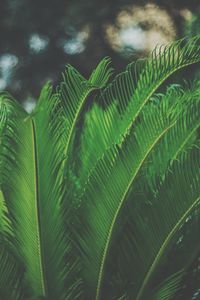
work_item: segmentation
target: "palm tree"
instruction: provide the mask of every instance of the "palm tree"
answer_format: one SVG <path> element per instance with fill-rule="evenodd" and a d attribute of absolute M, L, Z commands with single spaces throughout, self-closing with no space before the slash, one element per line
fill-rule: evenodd
<path fill-rule="evenodd" d="M 155 49 L 148 58 L 129 65 L 124 72 L 118 75 L 108 84 L 112 71 L 109 58 L 103 59 L 87 80 L 70 65 L 66 67 L 61 84 L 54 92 L 49 82 L 44 86 L 35 109 L 29 115 L 8 93 L 1 93 L 0 102 L 0 300 L 40 299 L 59 300 L 75 299 L 98 300 L 124 299 L 141 300 L 198 299 L 200 243 L 199 238 L 199 210 L 200 196 L 199 171 L 199 143 L 200 81 L 196 81 L 182 86 L 175 84 L 168 86 L 165 92 L 159 94 L 158 89 L 169 76 L 178 70 L 200 61 L 199 36 L 189 40 L 183 39 L 166 46 Z"/>

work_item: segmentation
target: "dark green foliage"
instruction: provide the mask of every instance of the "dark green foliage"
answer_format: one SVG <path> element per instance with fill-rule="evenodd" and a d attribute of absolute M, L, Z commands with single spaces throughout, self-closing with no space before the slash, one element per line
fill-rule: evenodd
<path fill-rule="evenodd" d="M 54 93 L 49 83 L 44 86 L 35 109 L 30 115 L 25 111 L 6 93 L 0 95 L 0 280 L 0 300 L 9 300 L 46 299 L 53 300 L 91 300 L 110 299 L 127 300 L 168 300 L 183 299 L 186 294 L 188 299 L 194 299 L 198 293 L 200 243 L 199 239 L 200 167 L 199 138 L 198 131 L 200 123 L 200 81 L 181 86 L 175 84 L 168 87 L 164 94 L 155 93 L 165 80 L 173 73 L 192 64 L 200 62 L 200 41 L 198 36 L 189 40 L 180 40 L 164 48 L 156 49 L 148 59 L 130 65 L 112 81 L 108 84 L 112 71 L 109 58 L 103 59 L 87 80 L 68 64 L 63 75 L 63 80 Z"/>

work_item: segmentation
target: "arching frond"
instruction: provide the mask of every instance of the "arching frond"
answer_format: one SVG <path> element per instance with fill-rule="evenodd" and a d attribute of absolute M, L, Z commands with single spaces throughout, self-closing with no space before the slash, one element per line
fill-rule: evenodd
<path fill-rule="evenodd" d="M 62 198 L 62 173 L 59 169 L 63 159 L 63 150 L 62 145 L 59 141 L 59 123 L 56 122 L 57 114 L 51 115 L 57 99 L 52 93 L 50 86 L 46 85 L 42 91 L 38 104 L 35 111 L 32 115 L 24 115 L 19 114 L 17 118 L 11 120 L 12 129 L 10 132 L 7 142 L 10 146 L 15 145 L 13 150 L 14 160 L 8 156 L 9 167 L 7 171 L 10 179 L 6 187 L 4 187 L 8 209 L 11 216 L 16 240 L 16 245 L 20 256 L 26 267 L 26 276 L 30 291 L 34 295 L 48 297 L 48 299 L 65 299 L 67 293 L 65 286 L 68 272 L 65 260 L 69 246 L 65 230 L 63 217 L 64 213 L 61 209 L 60 203 Z"/>
<path fill-rule="evenodd" d="M 144 106 L 160 85 L 173 73 L 182 68 L 200 61 L 200 43 L 199 37 L 195 37 L 190 40 L 182 39 L 165 46 L 157 47 L 145 61 L 129 64 L 125 72 L 117 76 L 115 80 L 106 88 L 102 96 L 103 102 L 108 105 L 116 102 L 121 118 L 115 122 L 123 122 L 123 130 L 121 134 L 125 136 L 126 134 L 124 130 L 128 133 Z"/>
<path fill-rule="evenodd" d="M 87 296 L 96 299 L 100 299 L 101 291 L 105 273 L 105 266 L 109 251 L 122 209 L 133 185 L 137 177 L 147 158 L 153 149 L 160 141 L 160 140 L 173 125 L 177 117 L 176 110 L 172 110 L 168 111 L 168 104 L 162 101 L 159 106 L 148 106 L 148 113 L 143 113 L 141 120 L 137 125 L 133 133 L 121 148 L 115 147 L 108 151 L 102 159 L 98 162 L 97 166 L 93 172 L 86 188 L 83 198 L 83 207 L 80 209 L 84 212 L 82 217 L 86 219 L 86 225 L 82 219 L 80 220 L 84 224 L 81 237 L 80 236 L 82 250 L 85 255 L 86 264 L 85 269 L 87 281 L 89 285 L 90 294 Z"/>
<path fill-rule="evenodd" d="M 108 148 L 115 144 L 121 144 L 124 139 L 136 122 L 140 115 L 140 113 L 156 91 L 167 78 L 176 71 L 189 65 L 200 61 L 200 53 L 199 36 L 189 40 L 183 39 L 173 43 L 164 47 L 156 48 L 146 60 L 139 61 L 130 64 L 123 73 L 119 74 L 100 94 L 100 96 L 96 96 L 96 103 L 87 114 L 81 139 L 80 156 L 81 157 L 78 169 L 79 178 L 81 178 L 79 184 L 83 185 L 86 180 L 90 171 L 94 166 L 98 160 Z M 100 103 L 103 108 L 103 110 L 97 105 Z"/>
<path fill-rule="evenodd" d="M 178 160 L 182 153 L 188 150 L 195 144 L 198 137 L 197 131 L 200 126 L 200 121 L 199 117 L 200 113 L 200 87 L 199 82 L 197 82 L 189 88 L 184 89 L 180 87 L 172 87 L 168 89 L 167 93 L 155 100 L 160 101 L 166 101 L 166 98 L 170 98 L 172 102 L 176 102 L 180 108 L 180 112 L 179 118 L 176 123 L 168 132 L 165 137 L 161 142 L 159 146 L 155 150 L 150 157 L 146 171 L 149 178 L 149 182 L 152 182 L 152 187 L 155 188 L 157 183 L 165 174 L 167 169 L 169 169 L 174 160 Z"/>
<path fill-rule="evenodd" d="M 158 191 L 154 194 L 149 186 L 148 178 L 141 177 L 136 184 L 129 196 L 129 205 L 125 211 L 126 215 L 123 227 L 123 235 L 121 240 L 117 239 L 113 247 L 112 254 L 117 244 L 119 248 L 118 254 L 114 255 L 117 266 L 112 269 L 113 275 L 116 269 L 121 270 L 123 283 L 124 287 L 134 299 L 148 299 L 157 290 L 157 286 L 163 282 L 166 278 L 175 272 L 179 272 L 180 269 L 184 271 L 183 278 L 190 266 L 194 255 L 199 251 L 200 245 L 198 241 L 199 229 L 199 218 L 195 216 L 200 203 L 199 176 L 199 162 L 199 150 L 194 146 L 188 153 L 184 153 L 179 161 L 174 161 L 170 172 L 166 176 L 160 187 L 157 186 Z M 182 290 L 182 283 L 180 280 L 179 289 Z M 190 218 L 192 222 L 189 222 Z"/>
<path fill-rule="evenodd" d="M 65 133 L 66 144 L 65 149 L 65 153 L 66 157 L 68 157 L 73 143 L 73 139 L 76 131 L 78 129 L 77 124 L 79 120 L 80 115 L 87 103 L 88 97 L 93 91 L 103 88 L 106 84 L 110 77 L 112 70 L 109 66 L 110 62 L 110 58 L 106 58 L 101 61 L 97 67 L 92 73 L 88 81 L 75 69 L 72 66 L 68 65 L 64 74 L 63 75 L 63 81 L 60 86 L 58 90 L 58 94 L 65 114 L 66 119 L 65 128 L 66 132 Z"/>

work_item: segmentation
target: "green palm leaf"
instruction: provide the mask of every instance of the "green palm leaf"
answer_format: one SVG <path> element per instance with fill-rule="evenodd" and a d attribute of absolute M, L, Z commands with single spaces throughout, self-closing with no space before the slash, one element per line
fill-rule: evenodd
<path fill-rule="evenodd" d="M 61 101 L 62 106 L 63 106 L 66 119 L 65 130 L 65 137 L 66 141 L 65 152 L 66 157 L 68 157 L 73 143 L 73 139 L 77 129 L 77 124 L 80 118 L 81 114 L 89 99 L 89 95 L 94 91 L 103 88 L 106 84 L 110 77 L 112 72 L 111 67 L 109 69 L 110 59 L 108 58 L 103 59 L 92 73 L 88 81 L 75 69 L 72 66 L 68 65 L 66 70 L 63 76 L 64 81 L 61 84 L 58 90 L 58 94 Z"/>
<path fill-rule="evenodd" d="M 133 63 L 128 66 L 125 72 L 117 76 L 115 80 L 106 88 L 102 96 L 103 100 L 106 104 L 113 104 L 113 101 L 116 101 L 119 112 L 124 112 L 118 122 L 123 122 L 123 136 L 125 135 L 124 130 L 128 132 L 144 106 L 150 98 L 166 79 L 172 74 L 178 70 L 192 64 L 196 63 L 200 61 L 200 52 L 199 37 L 196 37 L 189 40 L 182 39 L 166 46 L 157 47 L 145 61 Z"/>
<path fill-rule="evenodd" d="M 78 165 L 78 175 L 81 185 L 84 185 L 91 170 L 99 159 L 108 148 L 115 144 L 121 144 L 123 140 L 129 132 L 130 128 L 134 126 L 135 122 L 146 104 L 165 80 L 176 71 L 189 65 L 200 61 L 200 55 L 199 36 L 189 40 L 183 39 L 173 43 L 164 47 L 156 48 L 146 60 L 138 61 L 129 65 L 124 72 L 118 75 L 100 94 L 100 96 L 96 95 L 96 103 L 87 114 L 81 139 L 80 158 Z M 99 103 L 104 107 L 103 111 L 98 105 Z"/>
<path fill-rule="evenodd" d="M 175 294 L 180 288 L 180 283 L 183 277 L 183 272 L 180 271 L 172 275 L 163 282 L 157 289 L 153 294 L 148 296 L 153 300 L 172 300 Z"/>
<path fill-rule="evenodd" d="M 9 168 L 9 164 L 10 160 L 14 160 L 13 149 L 13 147 L 10 147 L 9 142 L 9 136 L 10 134 L 13 130 L 13 126 L 12 119 L 14 120 L 16 119 L 18 114 L 17 112 L 21 110 L 19 106 L 14 100 L 8 93 L 4 92 L 0 93 L 0 187 L 2 186 L 3 182 L 6 182 L 10 179 L 6 177 L 8 172 L 4 171 Z"/>
<path fill-rule="evenodd" d="M 3 194 L 1 190 L 0 191 L 0 235 L 2 235 L 7 233 L 11 233 L 11 226 L 8 216 L 7 217 L 8 212 L 5 202 Z"/>
<path fill-rule="evenodd" d="M 15 145 L 14 153 L 15 159 L 9 156 L 11 173 L 7 170 L 3 170 L 12 178 L 7 182 L 8 188 L 4 186 L 8 209 L 11 216 L 16 240 L 16 246 L 19 250 L 20 255 L 26 266 L 26 275 L 30 288 L 30 292 L 37 296 L 44 296 L 50 299 L 65 299 L 67 291 L 64 288 L 67 275 L 65 256 L 69 246 L 67 242 L 66 237 L 63 219 L 63 213 L 61 209 L 60 204 L 62 197 L 61 181 L 62 173 L 58 171 L 63 158 L 63 149 L 58 140 L 60 133 L 59 123 L 56 122 L 57 114 L 51 115 L 57 100 L 51 93 L 51 89 L 48 84 L 42 91 L 37 107 L 33 115 L 29 116 L 23 112 L 18 111 L 18 118 L 14 118 L 10 120 L 13 127 L 8 141 L 10 146 Z"/>
<path fill-rule="evenodd" d="M 194 153 L 190 154 L 186 163 L 182 164 L 177 162 L 174 166 L 172 173 L 169 173 L 159 191 L 157 196 L 153 202 L 153 197 L 146 196 L 146 201 L 150 201 L 149 204 L 135 208 L 132 216 L 134 219 L 134 225 L 137 224 L 134 231 L 134 245 L 146 247 L 151 246 L 148 250 L 148 256 L 144 257 L 144 262 L 140 268 L 140 279 L 139 284 L 140 288 L 137 290 L 136 299 L 143 299 L 143 297 L 148 295 L 148 285 L 150 281 L 166 252 L 169 248 L 180 228 L 190 214 L 196 209 L 200 202 L 200 193 L 198 184 L 200 173 L 195 171 L 199 161 L 199 151 L 197 154 L 194 148 Z M 159 216 L 162 216 L 162 226 L 157 225 Z M 143 248 L 143 250 L 138 254 L 141 259 L 142 253 L 144 256 L 147 249 Z M 145 211 L 146 216 L 141 213 Z"/>
<path fill-rule="evenodd" d="M 23 290 L 22 292 L 23 282 L 24 270 L 20 263 L 18 258 L 16 257 L 15 256 L 13 252 L 8 245 L 4 243 L 0 240 L 1 245 L 0 252 L 0 299 L 3 300 L 20 300 L 24 299 Z"/>
<path fill-rule="evenodd" d="M 200 201 L 198 183 L 200 174 L 195 171 L 199 161 L 199 152 L 194 155 L 194 153 L 183 167 L 179 162 L 174 167 L 173 176 L 168 176 L 160 190 L 154 202 L 152 197 L 148 196 L 138 197 L 134 198 L 134 188 L 127 197 L 135 201 L 131 203 L 132 209 L 131 219 L 133 223 L 130 233 L 132 236 L 130 249 L 126 248 L 124 253 L 130 254 L 132 249 L 133 255 L 129 259 L 129 263 L 133 274 L 132 274 L 135 290 L 134 299 L 144 299 L 146 291 L 148 300 L 149 291 L 147 290 L 149 282 L 166 251 L 173 240 L 179 229 L 187 217 L 196 208 Z M 90 206 L 89 210 L 90 212 L 87 230 L 84 234 L 82 245 L 85 255 L 87 263 L 85 267 L 87 271 L 92 272 L 85 275 L 88 283 L 95 286 L 96 272 L 98 275 L 98 281 L 97 290 L 92 292 L 95 293 L 98 300 L 103 290 L 103 282 L 106 278 L 105 269 L 106 259 L 108 259 L 108 253 L 109 249 L 117 231 L 117 219 L 115 216 L 115 229 L 113 226 L 112 220 L 114 208 L 113 202 L 106 200 L 105 203 L 103 200 L 108 189 L 105 190 L 105 184 L 103 187 L 104 191 L 100 190 L 98 182 L 103 180 L 99 172 L 95 172 L 90 188 L 92 192 L 91 186 L 95 188 L 95 195 L 99 194 L 99 200 L 94 201 L 91 194 L 86 200 L 88 201 Z M 110 200 L 112 195 L 114 196 L 116 201 L 119 190 L 118 185 L 122 186 L 122 181 L 123 175 L 117 185 L 113 185 L 113 190 L 109 189 Z M 144 185 L 141 183 L 141 194 L 143 195 Z M 104 165 L 104 178 L 107 170 Z M 159 220 L 162 215 L 162 227 Z M 95 207 L 91 208 L 91 201 Z M 100 286 L 99 280 L 102 281 Z M 97 256 L 98 252 L 101 255 Z"/>
<path fill-rule="evenodd" d="M 0 275 L 0 299 L 5 300 L 21 300 L 23 295 L 22 290 L 22 281 L 24 273 L 23 267 L 21 265 L 18 258 L 15 256 L 15 252 L 11 245 L 10 241 L 13 237 L 12 225 L 11 225 L 7 209 L 2 191 L 0 191 Z"/>
<path fill-rule="evenodd" d="M 181 283 L 181 287 L 180 292 L 176 295 L 178 300 L 184 299 L 184 297 L 187 299 L 197 300 L 199 298 L 200 292 L 199 288 L 200 274 L 200 252 L 199 252 L 190 267 L 187 271 Z M 199 229 L 198 232 L 199 234 Z"/>
<path fill-rule="evenodd" d="M 173 86 L 168 89 L 166 95 L 162 95 L 153 100 L 160 101 L 166 101 L 166 97 L 172 102 L 176 101 L 178 106 L 180 105 L 184 107 L 182 107 L 182 112 L 179 117 L 175 125 L 168 132 L 165 137 L 161 142 L 159 146 L 155 150 L 150 157 L 146 173 L 148 173 L 149 179 L 152 183 L 153 187 L 156 187 L 157 181 L 160 180 L 158 177 L 162 178 L 174 160 L 178 160 L 180 155 L 184 152 L 188 150 L 192 145 L 196 143 L 197 137 L 198 139 L 197 131 L 200 126 L 200 121 L 199 117 L 200 113 L 200 89 L 199 82 L 197 82 L 190 87 L 191 88 L 184 89 L 179 86 Z"/>
<path fill-rule="evenodd" d="M 72 66 L 68 65 L 64 74 L 63 75 L 63 80 L 58 89 L 58 95 L 60 102 L 61 108 L 63 108 L 63 117 L 62 115 L 63 131 L 62 138 L 65 145 L 64 150 L 64 155 L 65 159 L 63 162 L 62 167 L 64 170 L 65 185 L 66 189 L 65 194 L 65 208 L 68 210 L 74 200 L 74 196 L 79 185 L 80 187 L 80 179 L 78 175 L 74 170 L 75 160 L 78 164 L 77 146 L 76 137 L 79 139 L 81 131 L 82 116 L 87 109 L 90 104 L 91 106 L 91 99 L 95 93 L 104 87 L 108 81 L 112 73 L 112 69 L 109 67 L 110 63 L 110 58 L 104 58 L 92 73 L 88 80 L 87 80 L 75 69 Z"/>
<path fill-rule="evenodd" d="M 119 217 L 127 197 L 138 174 L 152 150 L 160 141 L 160 140 L 174 124 L 176 119 L 176 112 L 172 110 L 168 111 L 168 106 L 166 102 L 162 102 L 157 106 L 148 106 L 148 111 L 146 110 L 141 117 L 141 123 L 138 123 L 132 137 L 131 135 L 122 148 L 120 149 L 116 147 L 108 151 L 102 159 L 98 162 L 97 166 L 92 174 L 87 186 L 86 191 L 83 197 L 83 201 L 86 208 L 84 216 L 87 220 L 86 229 L 81 237 L 81 246 L 86 256 L 86 264 L 85 269 L 87 273 L 86 278 L 92 291 L 90 297 L 99 300 L 104 276 L 106 262 L 113 237 L 113 234 L 117 227 Z M 94 257 L 93 253 L 97 255 Z M 95 290 L 92 289 L 96 286 Z M 81 209 L 84 211 L 84 207 Z"/>

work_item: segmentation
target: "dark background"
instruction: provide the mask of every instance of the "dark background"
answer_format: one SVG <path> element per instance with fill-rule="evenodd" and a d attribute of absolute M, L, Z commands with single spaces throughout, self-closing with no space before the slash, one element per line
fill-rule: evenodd
<path fill-rule="evenodd" d="M 112 58 L 113 66 L 117 72 L 123 69 L 127 63 L 139 57 L 145 56 L 158 44 L 164 44 L 186 35 L 191 36 L 198 33 L 200 26 L 200 0 L 190 1 L 176 0 L 150 1 L 110 0 L 47 0 L 0 0 L 0 90 L 9 90 L 19 101 L 24 102 L 25 107 L 30 110 L 43 84 L 50 79 L 56 85 L 66 64 L 69 63 L 75 66 L 83 75 L 87 76 L 103 56 L 108 56 Z"/>

